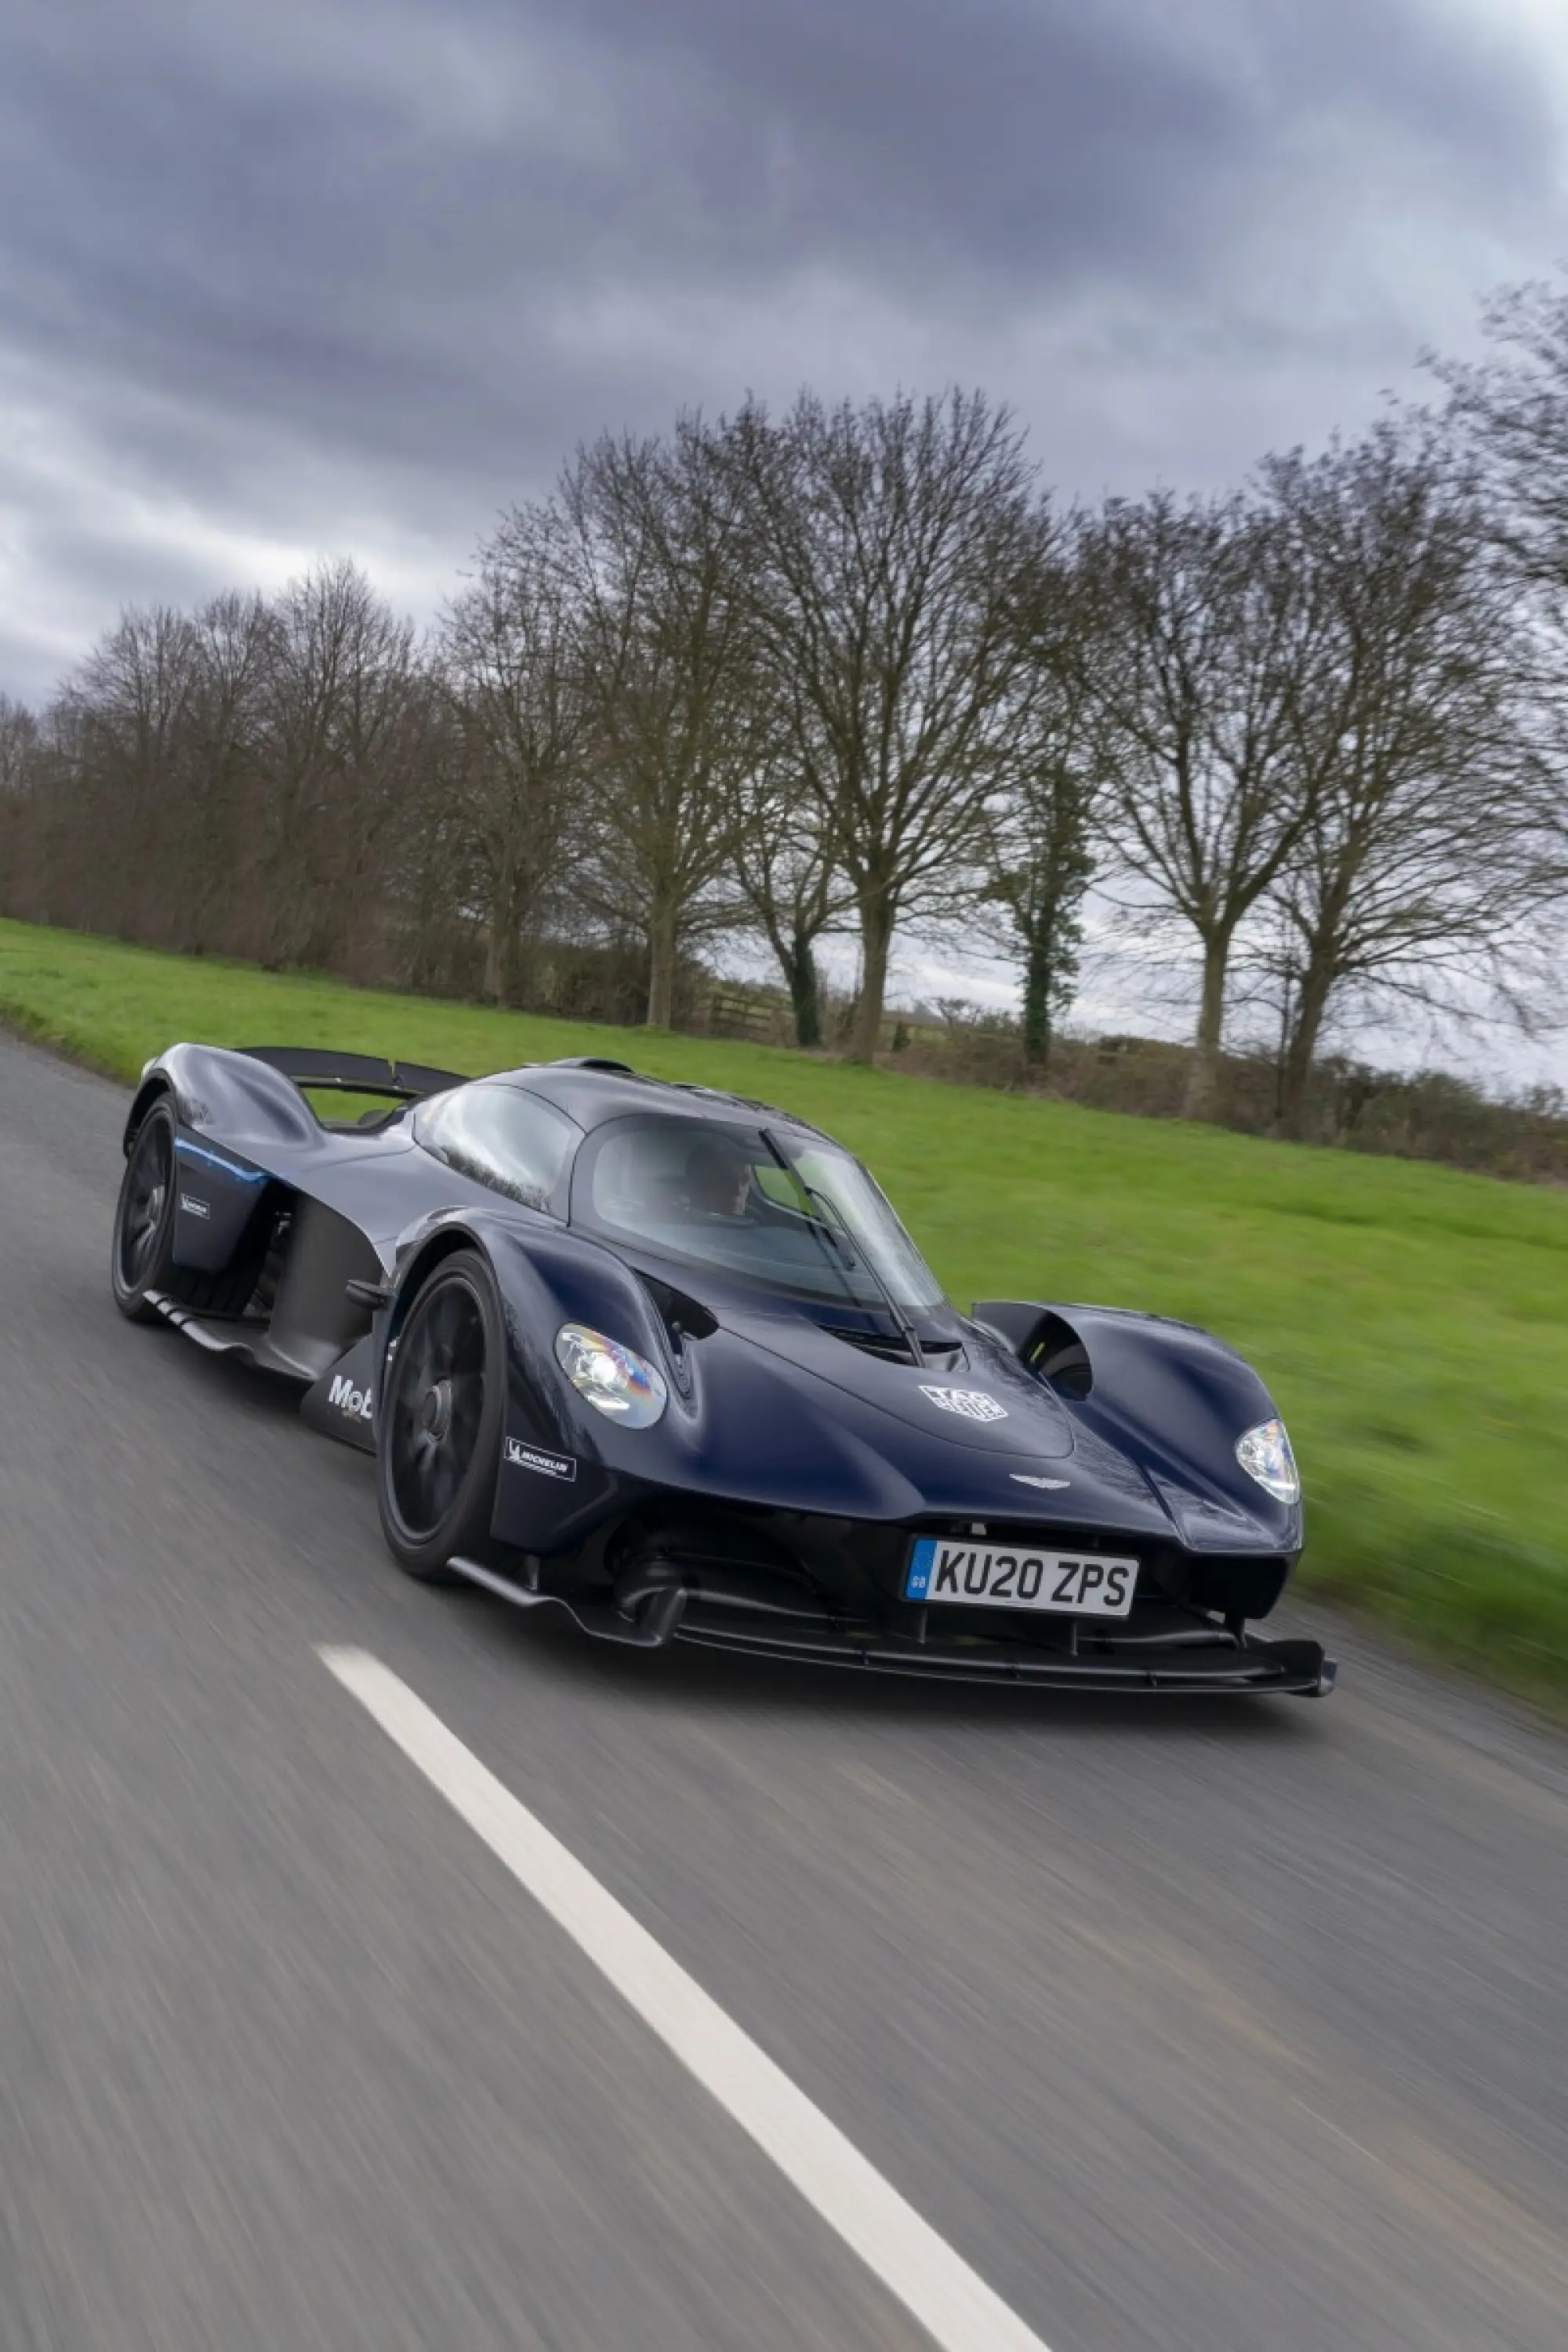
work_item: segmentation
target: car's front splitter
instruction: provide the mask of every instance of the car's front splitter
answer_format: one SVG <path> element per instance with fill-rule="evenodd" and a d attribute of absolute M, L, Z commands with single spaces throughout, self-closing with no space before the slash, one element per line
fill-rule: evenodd
<path fill-rule="evenodd" d="M 673 1639 L 710 1647 L 932 1681 L 1143 1692 L 1326 1694 L 1335 1685 L 1336 1665 L 1315 1642 L 1298 1640 L 1145 1644 L 1119 1654 L 1113 1646 L 1081 1646 L 1076 1653 L 984 1641 L 917 1641 L 904 1635 L 795 1624 L 780 1628 L 738 1623 L 731 1614 L 689 1603 L 674 1629 Z"/>
<path fill-rule="evenodd" d="M 1317 1643 L 1298 1639 L 1269 1642 L 1227 1629 L 1193 1611 L 1184 1625 L 1162 1637 L 1131 1633 L 1121 1637 L 1070 1630 L 1061 1646 L 1003 1641 L 942 1631 L 932 1638 L 771 1606 L 760 1586 L 749 1607 L 702 1596 L 679 1581 L 625 1589 L 621 1605 L 613 1596 L 542 1590 L 537 1560 L 521 1563 L 511 1571 L 461 1557 L 449 1562 L 453 1571 L 522 1608 L 559 1607 L 592 1637 L 649 1650 L 679 1642 L 754 1656 L 844 1667 L 927 1681 L 1142 1692 L 1324 1696 L 1335 1686 L 1336 1666 Z"/>

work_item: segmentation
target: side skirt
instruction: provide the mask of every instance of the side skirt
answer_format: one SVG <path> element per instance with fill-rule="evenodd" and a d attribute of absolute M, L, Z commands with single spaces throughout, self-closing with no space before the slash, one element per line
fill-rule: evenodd
<path fill-rule="evenodd" d="M 148 1302 L 171 1325 L 208 1353 L 234 1355 L 257 1369 L 279 1374 L 297 1381 L 309 1381 L 313 1376 L 310 1370 L 273 1346 L 264 1323 L 207 1319 L 164 1293 L 151 1291 L 146 1293 Z"/>
<path fill-rule="evenodd" d="M 366 1333 L 318 1377 L 272 1343 L 265 1325 L 205 1319 L 163 1293 L 148 1293 L 150 1302 L 171 1325 L 208 1353 L 233 1355 L 253 1368 L 309 1384 L 300 1404 L 301 1416 L 314 1431 L 371 1454 L 374 1452 L 373 1380 L 374 1353 L 374 1336 Z"/>

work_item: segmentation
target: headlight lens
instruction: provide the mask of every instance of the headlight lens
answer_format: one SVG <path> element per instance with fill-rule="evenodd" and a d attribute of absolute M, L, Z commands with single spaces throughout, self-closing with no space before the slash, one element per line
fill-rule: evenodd
<path fill-rule="evenodd" d="M 637 1353 L 588 1327 L 569 1322 L 556 1334 L 556 1359 L 573 1385 L 595 1409 L 626 1427 L 647 1427 L 658 1422 L 666 1406 L 668 1389 L 658 1370 Z"/>
<path fill-rule="evenodd" d="M 1277 1417 L 1247 1431 L 1237 1442 L 1236 1455 L 1242 1468 L 1277 1500 L 1291 1504 L 1300 1497 L 1300 1481 L 1290 1443 L 1283 1423 Z"/>

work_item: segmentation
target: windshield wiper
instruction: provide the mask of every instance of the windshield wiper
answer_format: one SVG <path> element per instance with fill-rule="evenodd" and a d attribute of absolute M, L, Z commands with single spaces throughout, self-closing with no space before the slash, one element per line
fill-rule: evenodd
<path fill-rule="evenodd" d="M 911 1318 L 876 1264 L 869 1244 L 862 1241 L 858 1261 L 876 1286 L 895 1325 L 908 1347 L 913 1362 L 918 1366 L 925 1365 L 923 1348 Z M 825 1228 L 847 1254 L 850 1267 L 858 1262 L 850 1245 L 851 1238 L 842 1215 L 831 1200 L 799 1180 L 809 1201 L 819 1205 Z"/>
<path fill-rule="evenodd" d="M 915 1326 L 874 1262 L 869 1246 L 863 1244 L 857 1256 L 846 1222 L 830 1200 L 807 1184 L 771 1132 L 765 1128 L 759 1130 L 764 1144 L 804 1202 L 804 1213 L 813 1231 L 819 1235 L 842 1275 L 854 1304 L 860 1305 L 847 1274 L 858 1265 L 863 1268 L 879 1295 L 916 1367 L 924 1367 L 926 1360 Z"/>

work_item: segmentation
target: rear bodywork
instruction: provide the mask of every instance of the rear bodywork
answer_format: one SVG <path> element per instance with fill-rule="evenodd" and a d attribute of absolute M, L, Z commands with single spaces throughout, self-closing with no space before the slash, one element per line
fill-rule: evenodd
<path fill-rule="evenodd" d="M 1324 1691 L 1334 1672 L 1315 1643 L 1262 1640 L 1252 1628 L 1277 1602 L 1302 1548 L 1300 1505 L 1274 1502 L 1237 1465 L 1237 1436 L 1275 1412 L 1263 1382 L 1232 1349 L 1193 1327 L 1117 1309 L 1047 1302 L 979 1302 L 910 1359 L 878 1316 L 760 1297 L 754 1286 L 692 1275 L 498 1194 L 424 1150 L 408 1107 L 462 1080 L 451 1074 L 343 1055 L 177 1045 L 147 1066 L 127 1124 L 127 1149 L 153 1101 L 168 1095 L 178 1117 L 175 1267 L 159 1309 L 195 1339 L 300 1385 L 305 1420 L 323 1433 L 373 1453 L 376 1394 L 412 1296 L 446 1252 L 479 1248 L 493 1276 L 507 1339 L 506 1412 L 489 1546 L 453 1567 L 521 1605 L 563 1608 L 594 1635 L 651 1648 L 673 1640 L 931 1678 L 1172 1690 Z M 1137 1561 L 1131 1613 L 1114 1622 L 903 1597 L 911 1548 L 920 1538 L 1037 1546 Z M 558 1370 L 553 1339 L 566 1322 L 609 1332 L 663 1370 L 668 1404 L 654 1428 L 620 1427 L 592 1410 Z M 588 1062 L 510 1074 L 583 1129 L 657 1104 L 700 1121 L 722 1099 Z M 300 1087 L 380 1093 L 389 1108 L 353 1124 L 319 1118 Z M 953 1392 L 987 1399 L 984 1420 L 952 1406 Z"/>

